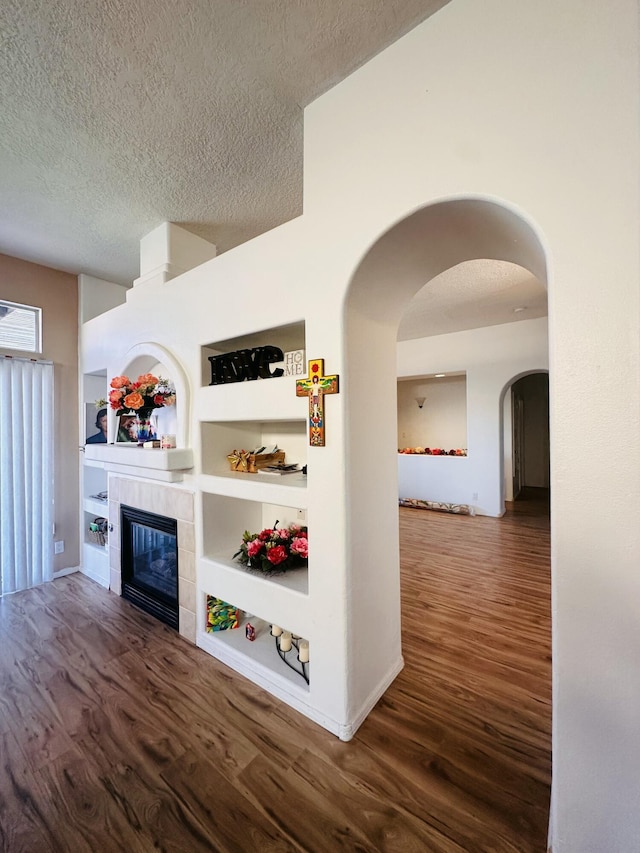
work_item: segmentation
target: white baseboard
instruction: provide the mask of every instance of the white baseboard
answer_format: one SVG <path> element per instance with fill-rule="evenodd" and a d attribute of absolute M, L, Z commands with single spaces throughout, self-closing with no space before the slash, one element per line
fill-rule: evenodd
<path fill-rule="evenodd" d="M 105 588 L 109 590 L 109 577 L 104 577 L 104 576 L 85 567 L 86 568 L 80 568 L 81 573 L 100 585 Z"/>
<path fill-rule="evenodd" d="M 233 669 L 236 673 L 245 677 L 267 691 L 345 742 L 351 740 L 359 727 L 399 673 L 404 668 L 404 659 L 400 657 L 393 669 L 384 676 L 379 683 L 371 692 L 352 721 L 347 724 L 328 716 L 320 710 L 312 705 L 304 688 L 295 685 L 275 672 L 227 645 L 216 640 L 205 632 L 199 632 L 196 638 L 196 645 Z"/>
<path fill-rule="evenodd" d="M 235 673 L 245 677 L 308 718 L 333 734 L 340 737 L 341 724 L 311 705 L 305 688 L 295 685 L 275 672 L 254 660 L 250 660 L 247 656 L 222 643 L 218 642 L 205 632 L 200 632 L 196 638 L 196 645 L 233 669 Z"/>
<path fill-rule="evenodd" d="M 76 566 L 74 567 L 70 567 L 57 571 L 53 572 L 53 578 L 54 580 L 65 576 L 70 574 L 75 573 L 80 571 L 80 566 Z"/>
<path fill-rule="evenodd" d="M 340 726 L 339 736 L 341 740 L 346 741 L 351 740 L 370 712 L 404 667 L 404 660 L 401 655 L 398 661 L 393 669 L 383 677 L 377 687 L 372 690 L 354 719 L 350 724 Z"/>

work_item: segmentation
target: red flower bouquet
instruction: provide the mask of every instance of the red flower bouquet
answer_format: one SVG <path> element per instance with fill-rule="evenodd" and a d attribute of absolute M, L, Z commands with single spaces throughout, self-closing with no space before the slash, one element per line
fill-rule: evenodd
<path fill-rule="evenodd" d="M 266 574 L 286 571 L 308 565 L 308 551 L 307 528 L 294 524 L 282 529 L 277 529 L 278 521 L 276 521 L 273 528 L 267 528 L 258 533 L 252 533 L 245 531 L 240 549 L 232 556 L 248 568 L 256 570 Z"/>

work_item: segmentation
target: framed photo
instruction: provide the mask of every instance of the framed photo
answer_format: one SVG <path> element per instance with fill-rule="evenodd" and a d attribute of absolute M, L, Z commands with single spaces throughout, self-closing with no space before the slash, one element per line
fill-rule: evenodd
<path fill-rule="evenodd" d="M 108 417 L 106 408 L 102 408 L 97 411 L 94 404 L 86 404 L 85 410 L 86 430 L 86 437 L 85 444 L 107 443 L 107 423 Z"/>
<path fill-rule="evenodd" d="M 116 434 L 116 443 L 137 443 L 137 436 L 136 415 L 129 413 L 119 413 L 117 417 L 116 425 L 117 429 Z"/>

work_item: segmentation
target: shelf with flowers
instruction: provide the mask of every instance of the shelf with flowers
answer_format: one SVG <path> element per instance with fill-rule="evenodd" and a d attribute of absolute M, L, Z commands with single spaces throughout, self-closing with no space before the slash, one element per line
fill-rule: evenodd
<path fill-rule="evenodd" d="M 113 377 L 108 399 L 95 401 L 98 408 L 108 403 L 111 409 L 118 417 L 119 423 L 109 443 L 87 444 L 85 448 L 85 459 L 114 473 L 124 473 L 169 482 L 177 482 L 183 479 L 183 472 L 193 469 L 193 452 L 190 448 L 178 447 L 154 447 L 152 453 L 142 452 L 138 450 L 148 444 L 151 414 L 158 410 L 175 408 L 176 394 L 171 382 L 153 374 L 141 374 L 135 381 L 124 375 Z M 134 433 L 129 433 L 124 426 L 124 420 L 135 418 L 138 423 Z M 164 432 L 176 432 L 175 428 L 171 430 L 158 430 Z"/>
<path fill-rule="evenodd" d="M 265 596 L 269 587 L 273 592 L 277 587 L 293 607 L 301 596 L 308 596 L 308 577 L 309 573 L 307 528 L 303 519 L 298 519 L 305 511 L 295 507 L 209 493 L 202 493 L 203 551 L 200 565 L 202 577 L 211 578 L 215 587 L 221 586 L 221 598 L 229 589 L 246 591 L 251 600 Z M 246 604 L 249 610 L 256 605 Z"/>
<path fill-rule="evenodd" d="M 174 405 L 176 400 L 175 390 L 169 381 L 153 374 L 148 373 L 140 375 L 134 382 L 126 375 L 115 376 L 111 381 L 108 399 L 111 409 L 118 414 L 133 414 L 136 419 L 136 435 L 138 446 L 154 437 L 151 421 L 151 416 L 154 410 Z"/>
<path fill-rule="evenodd" d="M 279 522 L 277 520 L 272 528 L 266 528 L 258 533 L 244 532 L 239 550 L 233 555 L 233 559 L 245 566 L 250 570 L 269 575 L 293 570 L 308 565 L 308 544 L 307 527 L 296 524 L 291 524 L 286 527 L 278 529 Z"/>

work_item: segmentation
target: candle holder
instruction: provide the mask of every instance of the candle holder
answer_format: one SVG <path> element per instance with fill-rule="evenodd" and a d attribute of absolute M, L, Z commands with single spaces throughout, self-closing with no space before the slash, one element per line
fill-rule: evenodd
<path fill-rule="evenodd" d="M 290 668 L 304 679 L 307 684 L 309 684 L 309 676 L 307 670 L 308 664 L 308 643 L 277 626 L 272 625 L 270 633 L 274 638 L 277 652 L 283 662 Z M 287 655 L 294 650 L 296 651 L 295 663 L 288 659 Z M 307 660 L 301 660 L 301 650 L 300 645 L 304 643 L 302 649 L 303 657 L 306 656 Z"/>

